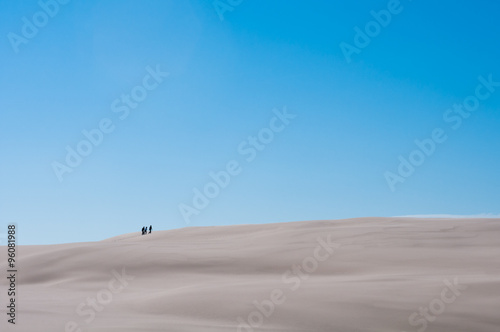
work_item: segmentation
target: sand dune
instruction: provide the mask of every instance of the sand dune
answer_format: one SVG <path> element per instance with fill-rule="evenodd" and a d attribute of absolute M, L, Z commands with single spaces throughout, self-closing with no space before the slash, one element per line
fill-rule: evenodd
<path fill-rule="evenodd" d="M 198 331 L 381 331 L 500 332 L 500 219 L 456 219 L 362 218 L 358 219 L 215 227 L 196 227 L 167 231 L 154 231 L 151 235 L 127 234 L 97 242 L 42 246 L 23 246 L 19 248 L 18 314 L 16 327 L 7 324 L 5 314 L 0 324 L 2 331 Z M 2 277 L 1 290 L 6 289 L 6 280 Z M 6 263 L 2 257 L 2 270 L 6 271 Z"/>

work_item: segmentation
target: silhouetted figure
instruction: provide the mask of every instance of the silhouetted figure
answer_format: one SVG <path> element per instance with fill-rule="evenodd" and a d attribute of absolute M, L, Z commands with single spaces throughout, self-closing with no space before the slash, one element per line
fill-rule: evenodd
<path fill-rule="evenodd" d="M 149 233 L 153 232 L 152 231 L 152 225 L 150 225 L 149 229 Z"/>
<path fill-rule="evenodd" d="M 142 235 L 146 234 L 145 233 L 145 227 L 143 227 L 142 230 Z"/>

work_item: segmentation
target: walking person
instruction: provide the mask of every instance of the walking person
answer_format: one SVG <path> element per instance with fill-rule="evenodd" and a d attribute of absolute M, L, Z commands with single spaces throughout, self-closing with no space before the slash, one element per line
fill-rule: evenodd
<path fill-rule="evenodd" d="M 149 233 L 153 232 L 152 231 L 152 225 L 150 225 L 149 229 Z"/>

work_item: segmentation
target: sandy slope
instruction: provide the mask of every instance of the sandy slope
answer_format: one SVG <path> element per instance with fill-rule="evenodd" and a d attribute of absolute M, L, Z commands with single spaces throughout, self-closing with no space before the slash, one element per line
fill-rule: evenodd
<path fill-rule="evenodd" d="M 24 246 L 19 249 L 21 272 L 19 281 L 18 316 L 15 329 L 6 324 L 5 312 L 0 323 L 0 331 L 73 331 L 71 320 L 83 331 L 237 331 L 238 323 L 242 331 L 251 331 L 251 322 L 255 331 L 425 331 L 458 332 L 500 331 L 500 219 L 467 220 L 384 218 L 363 218 L 346 220 L 297 222 L 277 224 L 194 228 L 157 232 L 150 235 L 127 234 L 100 242 L 45 246 Z M 3 277 L 0 285 L 4 304 L 6 281 Z M 128 280 L 113 275 L 124 273 L 131 276 Z M 1 258 L 1 270 L 5 271 L 5 259 Z M 429 312 L 419 314 L 419 308 Z"/>

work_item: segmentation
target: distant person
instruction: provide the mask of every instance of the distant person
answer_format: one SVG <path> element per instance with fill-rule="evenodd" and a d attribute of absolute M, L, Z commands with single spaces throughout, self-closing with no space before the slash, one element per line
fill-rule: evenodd
<path fill-rule="evenodd" d="M 150 225 L 149 229 L 149 233 L 153 232 L 152 231 L 152 225 Z"/>
<path fill-rule="evenodd" d="M 142 235 L 146 234 L 146 227 L 143 226 L 142 231 Z"/>

